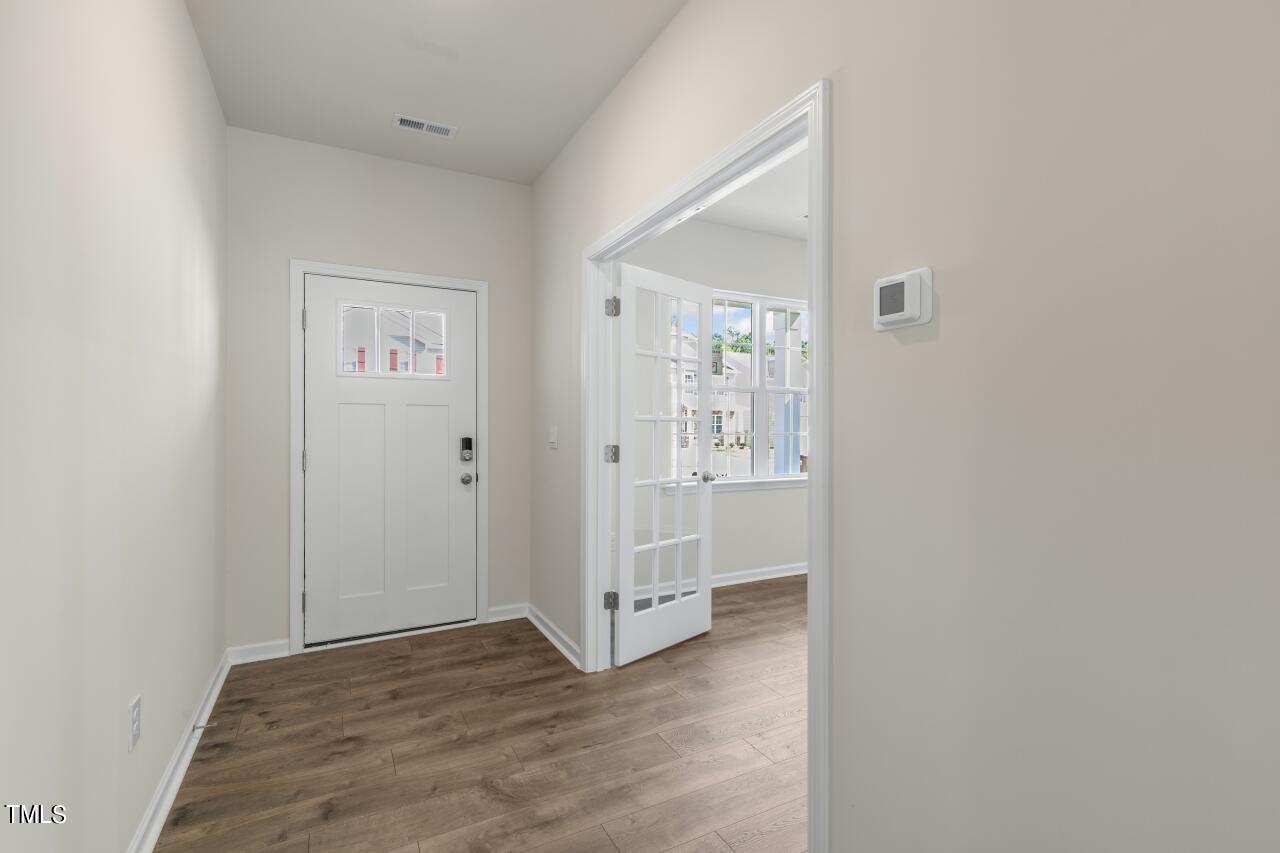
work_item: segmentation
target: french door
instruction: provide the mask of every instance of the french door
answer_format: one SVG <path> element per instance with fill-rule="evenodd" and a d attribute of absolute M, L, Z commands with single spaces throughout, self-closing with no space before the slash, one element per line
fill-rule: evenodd
<path fill-rule="evenodd" d="M 477 423 L 477 308 L 475 292 L 307 274 L 303 290 L 306 315 L 304 383 L 304 642 L 317 643 L 474 619 L 477 615 L 477 472 L 474 445 Z"/>
<path fill-rule="evenodd" d="M 711 500 L 710 393 L 712 361 L 711 328 L 711 288 L 623 263 L 618 271 L 623 309 L 620 328 L 619 441 L 619 605 L 616 664 L 626 664 L 711 629 Z"/>

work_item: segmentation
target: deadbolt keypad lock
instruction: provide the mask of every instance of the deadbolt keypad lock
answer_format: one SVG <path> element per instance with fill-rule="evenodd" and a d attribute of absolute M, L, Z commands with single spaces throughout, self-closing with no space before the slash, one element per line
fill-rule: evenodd
<path fill-rule="evenodd" d="M 474 458 L 473 442 L 471 437 L 462 437 L 460 440 L 460 457 L 463 462 L 471 462 Z"/>

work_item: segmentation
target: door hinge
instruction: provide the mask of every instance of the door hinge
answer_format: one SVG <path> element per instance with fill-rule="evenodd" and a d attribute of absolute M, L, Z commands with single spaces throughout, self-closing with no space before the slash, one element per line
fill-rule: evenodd
<path fill-rule="evenodd" d="M 307 453 L 305 449 L 302 452 L 302 471 L 305 473 L 307 470 Z"/>
<path fill-rule="evenodd" d="M 302 612 L 305 613 L 306 611 L 306 604 L 307 598 L 305 590 L 302 594 Z"/>
<path fill-rule="evenodd" d="M 615 611 L 619 610 L 619 594 L 615 591 L 606 591 L 603 596 L 603 603 L 604 609 L 611 611 Z"/>
<path fill-rule="evenodd" d="M 621 308 L 621 302 L 620 297 L 610 297 L 605 299 L 605 315 L 611 317 L 616 317 L 620 316 Z"/>
<path fill-rule="evenodd" d="M 304 307 L 302 310 L 302 328 L 304 332 L 307 327 L 307 312 Z"/>
<path fill-rule="evenodd" d="M 604 461 L 607 463 L 618 463 L 620 458 L 620 446 L 616 444 L 605 445 L 604 452 Z"/>

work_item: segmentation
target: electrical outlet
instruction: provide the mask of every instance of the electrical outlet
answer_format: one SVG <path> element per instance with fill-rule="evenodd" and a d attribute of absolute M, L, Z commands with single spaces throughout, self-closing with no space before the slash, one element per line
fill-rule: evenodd
<path fill-rule="evenodd" d="M 129 707 L 129 737 L 128 749 L 131 753 L 141 737 L 142 712 L 141 709 L 141 697 L 139 694 L 131 703 Z"/>

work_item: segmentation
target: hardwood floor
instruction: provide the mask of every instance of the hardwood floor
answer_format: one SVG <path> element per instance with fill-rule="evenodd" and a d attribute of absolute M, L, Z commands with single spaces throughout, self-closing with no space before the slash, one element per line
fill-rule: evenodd
<path fill-rule="evenodd" d="M 457 853 L 461 851 L 563 853 L 796 853 L 806 847 L 806 585 L 802 576 L 714 590 L 712 632 L 624 668 L 590 675 L 579 672 L 526 620 L 500 622 L 232 667 L 199 745 L 157 845 L 157 853 L 263 851 L 267 853 Z"/>

